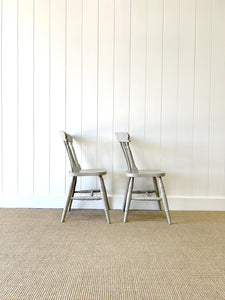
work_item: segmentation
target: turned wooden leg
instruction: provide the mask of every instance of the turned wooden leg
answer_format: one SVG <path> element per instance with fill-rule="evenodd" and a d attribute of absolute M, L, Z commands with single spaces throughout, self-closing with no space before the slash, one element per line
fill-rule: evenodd
<path fill-rule="evenodd" d="M 102 176 L 101 175 L 99 176 L 100 188 L 102 196 L 103 203 L 104 205 L 104 209 L 106 217 L 106 220 L 108 224 L 112 223 L 110 222 L 110 218 L 108 213 L 109 207 L 108 199 L 105 186 L 104 181 Z"/>
<path fill-rule="evenodd" d="M 77 181 L 77 177 L 75 177 L 75 181 L 73 190 L 71 196 L 69 207 L 69 211 L 71 211 L 71 209 L 73 201 L 72 197 L 74 196 L 76 185 Z"/>
<path fill-rule="evenodd" d="M 156 196 L 157 197 L 159 197 L 159 193 L 157 181 L 156 177 L 151 178 L 153 179 L 153 185 Z M 158 210 L 161 210 L 160 201 L 158 201 L 157 200 Z"/>
<path fill-rule="evenodd" d="M 162 199 L 165 211 L 167 218 L 168 224 L 171 224 L 171 222 L 168 206 L 167 198 L 164 187 L 162 180 L 162 178 L 160 177 L 156 178 L 158 179 L 158 185 L 161 197 L 162 197 Z"/>
<path fill-rule="evenodd" d="M 134 183 L 134 179 L 132 176 L 129 181 L 128 191 L 127 193 L 126 204 L 124 216 L 124 223 L 126 223 L 128 213 L 130 206 L 132 195 L 133 187 Z"/>
<path fill-rule="evenodd" d="M 64 222 L 65 220 L 69 205 L 71 201 L 71 199 L 74 189 L 74 187 L 76 179 L 77 178 L 73 177 L 71 183 L 69 191 L 67 198 L 66 205 L 65 203 L 65 208 L 64 208 L 61 220 L 61 222 Z"/>
<path fill-rule="evenodd" d="M 126 189 L 126 191 L 123 204 L 122 211 L 125 212 L 126 201 L 129 187 L 130 179 L 132 178 L 129 178 L 128 181 Z"/>

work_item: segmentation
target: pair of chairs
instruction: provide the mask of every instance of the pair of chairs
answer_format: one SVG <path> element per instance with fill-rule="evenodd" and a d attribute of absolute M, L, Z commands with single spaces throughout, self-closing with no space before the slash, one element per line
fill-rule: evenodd
<path fill-rule="evenodd" d="M 128 178 L 128 181 L 122 209 L 124 213 L 124 224 L 127 220 L 128 213 L 130 206 L 131 200 L 142 201 L 156 201 L 158 206 L 158 210 L 161 210 L 160 202 L 162 200 L 168 223 L 171 224 L 171 222 L 166 195 L 162 179 L 165 173 L 157 170 L 147 170 L 149 169 L 140 170 L 136 167 L 130 146 L 130 135 L 126 132 L 117 132 L 115 134 L 121 146 L 126 162 L 128 170 L 125 173 Z M 77 159 L 73 144 L 73 137 L 64 131 L 60 131 L 60 134 L 64 143 L 71 167 L 69 174 L 72 178 L 64 210 L 62 215 L 61 222 L 65 221 L 66 216 L 68 209 L 70 212 L 73 200 L 103 200 L 104 209 L 107 223 L 110 224 L 110 219 L 108 211 L 110 210 L 108 199 L 103 177 L 108 172 L 104 169 L 82 169 Z M 99 181 L 99 189 L 83 190 L 76 190 L 77 177 L 88 177 L 93 176 L 98 177 Z M 151 178 L 153 185 L 152 189 L 142 190 L 134 190 L 134 179 L 139 177 L 146 178 Z M 84 196 L 81 194 L 87 194 Z"/>

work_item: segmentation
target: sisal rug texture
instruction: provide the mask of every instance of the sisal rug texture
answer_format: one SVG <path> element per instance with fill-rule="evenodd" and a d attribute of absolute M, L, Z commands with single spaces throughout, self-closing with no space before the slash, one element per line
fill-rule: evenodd
<path fill-rule="evenodd" d="M 141 299 L 156 299 L 174 300 L 178 299 L 225 300 L 225 212 L 171 212 L 173 225 L 168 225 L 164 212 L 140 211 L 131 211 L 128 218 L 128 223 L 122 224 L 123 212 L 114 210 L 110 212 L 112 224 L 108 225 L 105 220 L 105 216 L 103 210 L 74 210 L 68 214 L 65 224 L 60 222 L 62 210 L 38 209 L 0 209 L 0 300 L 33 299 L 116 299 L 124 300 Z"/>

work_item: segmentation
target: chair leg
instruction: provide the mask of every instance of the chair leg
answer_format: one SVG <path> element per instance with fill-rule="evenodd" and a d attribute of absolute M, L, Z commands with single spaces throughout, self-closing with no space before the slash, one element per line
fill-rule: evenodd
<path fill-rule="evenodd" d="M 75 177 L 73 177 L 71 183 L 69 191 L 67 198 L 66 204 L 64 209 L 63 212 L 61 220 L 61 222 L 64 222 L 65 220 L 69 205 L 71 201 L 72 194 L 74 190 L 75 181 Z"/>
<path fill-rule="evenodd" d="M 123 204 L 122 211 L 125 212 L 126 201 L 129 187 L 129 185 L 131 178 L 129 177 L 128 181 L 125 195 Z"/>
<path fill-rule="evenodd" d="M 69 206 L 69 211 L 71 211 L 71 209 L 73 201 L 72 197 L 74 196 L 76 185 L 77 181 L 77 177 L 75 177 L 74 187 L 72 192 Z"/>
<path fill-rule="evenodd" d="M 167 218 L 168 224 L 171 224 L 171 222 L 168 206 L 167 197 L 165 191 L 164 184 L 163 186 L 162 178 L 160 177 L 156 178 L 158 179 L 158 186 L 160 191 L 160 195 L 161 195 L 165 211 Z"/>
<path fill-rule="evenodd" d="M 106 202 L 106 206 L 107 210 L 110 210 L 110 207 L 108 198 L 105 186 L 104 180 L 102 176 L 101 177 L 100 181 L 102 182 L 102 188 L 104 192 L 105 198 L 104 202 L 105 200 Z"/>
<path fill-rule="evenodd" d="M 159 193 L 158 186 L 157 182 L 156 177 L 153 177 L 153 182 L 154 190 L 157 198 L 158 196 L 159 198 Z M 158 210 L 161 210 L 160 201 L 157 201 L 158 206 Z"/>
<path fill-rule="evenodd" d="M 107 223 L 110 224 L 111 222 L 110 223 L 110 218 L 108 213 L 109 207 L 108 199 L 105 187 L 104 181 L 102 176 L 100 175 L 101 176 L 97 176 L 99 177 L 100 187 L 101 192 L 104 205 L 104 209 L 106 217 Z"/>
<path fill-rule="evenodd" d="M 126 223 L 128 213 L 128 209 L 129 211 L 131 201 L 133 188 L 134 182 L 134 177 L 131 177 L 129 181 L 129 185 L 127 193 L 126 204 L 124 218 L 124 223 Z"/>

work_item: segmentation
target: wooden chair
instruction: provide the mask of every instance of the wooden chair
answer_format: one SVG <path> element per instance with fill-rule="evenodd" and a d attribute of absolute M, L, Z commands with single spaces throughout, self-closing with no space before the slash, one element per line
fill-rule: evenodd
<path fill-rule="evenodd" d="M 65 207 L 62 215 L 61 222 L 65 221 L 66 216 L 68 209 L 70 212 L 73 200 L 103 200 L 104 207 L 106 218 L 107 223 L 110 224 L 110 218 L 108 213 L 109 207 L 108 199 L 104 182 L 103 177 L 107 172 L 106 170 L 102 169 L 82 169 L 77 159 L 73 145 L 73 137 L 65 132 L 60 130 L 60 134 L 64 143 L 69 159 L 71 167 L 71 171 L 69 173 L 70 176 L 72 176 L 72 179 Z M 98 177 L 99 181 L 99 185 L 100 189 L 82 190 L 76 190 L 77 177 L 89 177 L 94 176 Z M 75 196 L 77 194 L 86 194 L 86 196 L 79 195 Z M 101 195 L 98 194 L 101 193 Z"/>
<path fill-rule="evenodd" d="M 124 223 L 126 222 L 129 208 L 130 206 L 131 200 L 142 201 L 156 201 L 158 204 L 158 210 L 161 209 L 160 205 L 160 201 L 162 200 L 166 214 L 168 223 L 171 224 L 171 221 L 168 206 L 166 194 L 163 183 L 162 178 L 165 174 L 164 172 L 157 170 L 150 170 L 148 169 L 140 170 L 136 167 L 130 146 L 130 135 L 126 132 L 116 132 L 115 134 L 122 148 L 123 152 L 126 162 L 128 170 L 125 173 L 128 178 L 128 182 L 123 206 L 123 211 L 125 211 L 124 216 Z M 138 178 L 136 177 L 152 178 L 153 184 L 153 189 L 143 190 L 139 190 L 135 191 L 133 190 L 134 182 L 134 178 Z M 136 197 L 132 196 L 136 194 Z"/>

